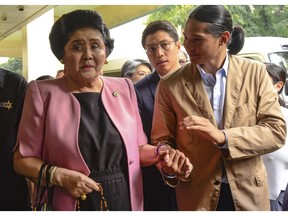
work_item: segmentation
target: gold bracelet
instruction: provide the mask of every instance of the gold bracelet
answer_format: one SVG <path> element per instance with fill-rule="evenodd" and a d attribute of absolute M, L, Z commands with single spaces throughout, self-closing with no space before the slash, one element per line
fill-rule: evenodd
<path fill-rule="evenodd" d="M 58 166 L 52 166 L 49 171 L 50 173 L 49 183 L 52 185 L 53 185 L 52 181 L 54 173 L 57 167 Z"/>

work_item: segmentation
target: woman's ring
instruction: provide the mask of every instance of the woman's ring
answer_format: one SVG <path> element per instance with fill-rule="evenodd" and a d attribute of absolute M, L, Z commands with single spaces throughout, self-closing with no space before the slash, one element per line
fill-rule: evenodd
<path fill-rule="evenodd" d="M 80 196 L 81 200 L 84 200 L 82 201 L 86 200 L 87 197 L 85 193 Z"/>

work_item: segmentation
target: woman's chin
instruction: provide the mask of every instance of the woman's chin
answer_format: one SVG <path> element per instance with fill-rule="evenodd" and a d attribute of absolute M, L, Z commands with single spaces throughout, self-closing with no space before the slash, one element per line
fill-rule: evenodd
<path fill-rule="evenodd" d="M 102 74 L 99 72 L 94 72 L 96 71 L 92 72 L 83 72 L 82 74 L 82 78 L 85 79 L 89 80 L 90 78 L 92 80 L 96 78 Z"/>

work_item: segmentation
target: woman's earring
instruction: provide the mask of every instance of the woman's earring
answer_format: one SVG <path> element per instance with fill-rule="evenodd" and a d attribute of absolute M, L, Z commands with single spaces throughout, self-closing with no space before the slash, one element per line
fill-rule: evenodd
<path fill-rule="evenodd" d="M 108 64 L 108 62 L 106 58 L 104 64 Z"/>
<path fill-rule="evenodd" d="M 64 63 L 63 59 L 60 60 L 61 64 L 65 64 Z"/>

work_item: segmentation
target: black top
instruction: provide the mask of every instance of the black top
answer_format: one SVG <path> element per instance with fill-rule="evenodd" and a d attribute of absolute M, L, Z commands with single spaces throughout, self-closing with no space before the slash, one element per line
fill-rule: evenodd
<path fill-rule="evenodd" d="M 79 132 L 79 145 L 82 155 L 90 170 L 97 170 L 102 171 L 111 168 L 118 167 L 121 165 L 121 161 L 123 154 L 123 144 L 122 139 L 119 133 L 111 121 L 105 110 L 101 100 L 101 93 L 79 93 L 74 95 L 78 100 L 81 106 L 81 116 Z"/>
<path fill-rule="evenodd" d="M 81 115 L 78 141 L 81 153 L 85 161 L 91 172 L 89 177 L 101 184 L 107 201 L 109 210 L 127 210 L 131 210 L 130 204 L 128 180 L 128 171 L 126 152 L 125 146 L 118 131 L 109 117 L 103 105 L 100 93 L 76 93 L 75 96 L 79 102 L 81 107 Z M 100 210 L 100 196 L 98 192 L 93 191 L 87 195 L 87 199 L 84 201 L 80 201 L 80 210 L 83 211 Z"/>

